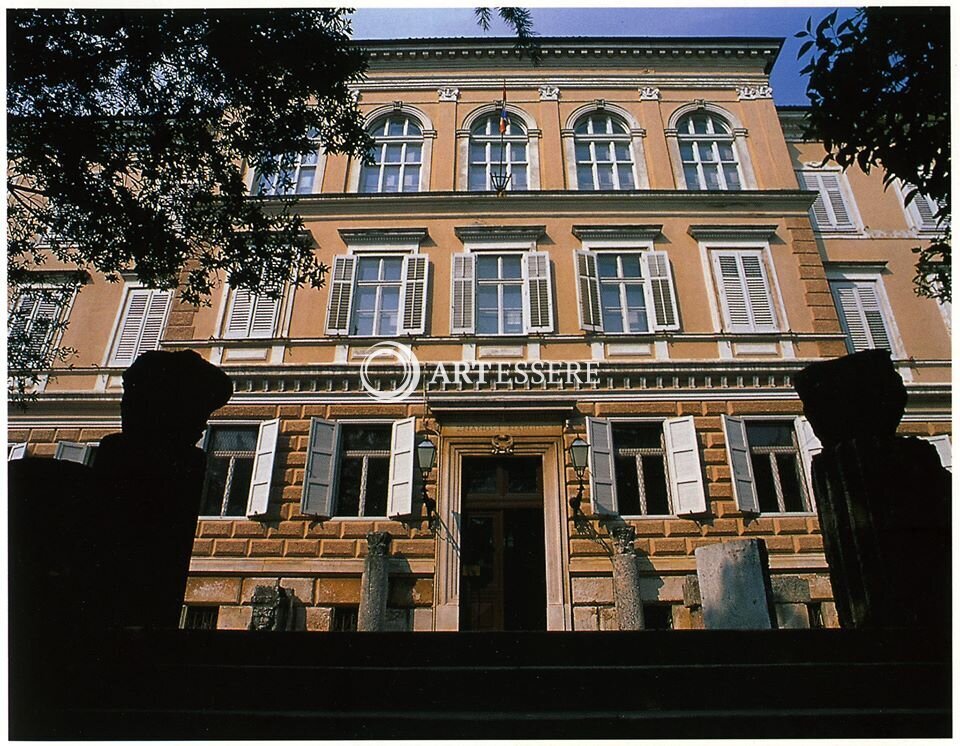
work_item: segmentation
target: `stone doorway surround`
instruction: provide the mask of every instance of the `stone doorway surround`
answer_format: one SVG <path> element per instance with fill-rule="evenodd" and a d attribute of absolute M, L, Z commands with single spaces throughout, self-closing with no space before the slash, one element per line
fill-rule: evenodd
<path fill-rule="evenodd" d="M 494 425 L 445 425 L 442 430 L 440 450 L 440 491 L 437 509 L 442 524 L 439 533 L 435 588 L 435 631 L 457 631 L 459 627 L 460 543 L 462 508 L 462 462 L 464 457 L 496 455 L 494 440 L 499 439 L 501 448 L 505 442 L 502 436 L 509 436 L 512 455 L 542 458 L 547 631 L 572 630 L 571 596 L 568 580 L 568 528 L 565 511 L 566 499 L 561 425 L 544 426 L 504 424 Z"/>

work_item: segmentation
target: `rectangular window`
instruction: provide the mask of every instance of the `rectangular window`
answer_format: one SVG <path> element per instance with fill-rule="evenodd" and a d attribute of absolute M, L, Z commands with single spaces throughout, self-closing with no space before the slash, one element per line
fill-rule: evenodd
<path fill-rule="evenodd" d="M 729 332 L 773 332 L 779 330 L 774 304 L 771 283 L 769 279 L 761 250 L 725 250 L 713 250 L 713 265 L 721 302 L 724 327 Z"/>
<path fill-rule="evenodd" d="M 189 605 L 183 607 L 181 616 L 180 629 L 211 630 L 216 629 L 219 611 L 219 606 L 211 606 Z"/>
<path fill-rule="evenodd" d="M 523 280 L 520 255 L 478 255 L 476 262 L 476 279 L 477 333 L 494 335 L 519 334 L 523 332 Z"/>
<path fill-rule="evenodd" d="M 672 609 L 672 605 L 665 603 L 645 603 L 642 605 L 644 620 L 644 629 L 655 630 L 669 630 L 673 628 Z"/>
<path fill-rule="evenodd" d="M 276 336 L 280 307 L 280 297 L 272 297 L 266 294 L 258 295 L 244 288 L 237 288 L 229 290 L 226 318 L 223 335 L 227 339 L 272 338 Z"/>
<path fill-rule="evenodd" d="M 172 295 L 169 291 L 141 288 L 129 288 L 124 299 L 123 308 L 111 350 L 109 365 L 117 367 L 129 367 L 141 353 L 158 349 Z"/>
<path fill-rule="evenodd" d="M 353 632 L 357 631 L 358 623 L 358 606 L 339 606 L 333 608 L 330 631 L 339 632 Z"/>
<path fill-rule="evenodd" d="M 24 288 L 11 305 L 8 321 L 8 360 L 10 367 L 21 367 L 35 370 L 49 367 L 58 331 L 64 326 L 64 314 L 74 291 L 55 287 Z"/>
<path fill-rule="evenodd" d="M 382 517 L 387 515 L 387 498 L 390 473 L 391 441 L 392 425 L 342 425 L 340 431 L 339 476 L 335 513 L 335 517 L 368 516 Z"/>
<path fill-rule="evenodd" d="M 613 440 L 615 452 L 615 466 L 619 512 L 623 515 L 674 515 L 671 505 L 666 474 L 666 454 L 663 441 L 663 429 L 660 423 L 613 424 Z"/>
<path fill-rule="evenodd" d="M 676 296 L 669 259 L 665 251 L 633 251 L 617 252 L 580 250 L 576 252 L 581 320 L 583 330 L 610 333 L 645 333 L 657 330 L 674 330 L 679 328 Z"/>
<path fill-rule="evenodd" d="M 591 507 L 595 514 L 632 515 L 692 515 L 707 512 L 707 505 L 699 449 L 699 442 L 692 415 L 655 422 L 612 422 L 604 418 L 587 417 L 587 439 L 590 444 L 590 463 Z"/>
<path fill-rule="evenodd" d="M 847 338 L 847 346 L 851 353 L 869 349 L 892 349 L 891 325 L 885 313 L 881 284 L 878 277 L 876 281 L 864 280 L 851 281 L 847 280 L 830 280 L 830 286 L 843 330 Z"/>
<path fill-rule="evenodd" d="M 554 328 L 551 266 L 548 253 L 529 250 L 522 253 L 496 253 L 483 250 L 453 255 L 451 299 L 451 334 L 509 335 L 552 332 Z"/>
<path fill-rule="evenodd" d="M 419 511 L 419 505 L 414 503 L 414 463 L 416 440 L 415 417 L 409 417 L 389 423 L 340 423 L 312 417 L 301 505 L 301 513 L 323 520 L 333 517 L 387 517 L 403 520 Z"/>
<path fill-rule="evenodd" d="M 913 186 L 901 183 L 900 190 L 902 202 L 909 224 L 915 231 L 928 233 L 943 230 L 950 226 L 946 220 L 942 226 L 938 223 L 937 214 L 943 206 L 931 197 L 916 193 L 910 202 L 906 205 L 906 197 L 916 190 Z"/>
<path fill-rule="evenodd" d="M 391 337 L 400 334 L 422 334 L 426 331 L 427 293 L 429 278 L 429 263 L 425 255 L 408 254 L 404 255 L 392 254 L 383 256 L 363 255 L 345 255 L 335 257 L 328 303 L 327 332 L 332 334 L 358 336 Z"/>
<path fill-rule="evenodd" d="M 242 516 L 246 514 L 257 448 L 258 426 L 210 426 L 207 438 L 207 468 L 200 513 L 201 516 Z"/>
<path fill-rule="evenodd" d="M 853 231 L 857 229 L 852 210 L 852 198 L 843 187 L 842 174 L 838 171 L 828 171 L 817 169 L 806 169 L 797 172 L 799 184 L 805 189 L 817 192 L 817 197 L 811 208 L 811 215 L 815 227 L 822 232 L 835 231 Z"/>
<path fill-rule="evenodd" d="M 746 513 L 773 513 L 810 512 L 814 510 L 811 489 L 811 469 L 813 457 L 821 451 L 821 445 L 805 417 L 789 420 L 745 420 L 724 415 L 722 419 L 728 460 L 735 497 L 739 510 Z"/>

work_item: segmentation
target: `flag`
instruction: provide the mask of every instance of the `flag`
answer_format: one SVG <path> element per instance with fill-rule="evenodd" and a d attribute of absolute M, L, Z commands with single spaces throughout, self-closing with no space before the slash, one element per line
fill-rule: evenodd
<path fill-rule="evenodd" d="M 502 136 L 509 125 L 509 115 L 506 106 L 506 89 L 504 83 L 502 102 L 502 106 L 499 123 L 499 132 Z"/>

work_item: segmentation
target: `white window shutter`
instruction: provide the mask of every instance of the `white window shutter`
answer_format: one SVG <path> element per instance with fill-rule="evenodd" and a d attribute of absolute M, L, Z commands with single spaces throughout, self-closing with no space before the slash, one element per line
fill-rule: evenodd
<path fill-rule="evenodd" d="M 728 461 L 731 472 L 731 479 L 737 504 L 740 511 L 747 513 L 760 513 L 759 504 L 747 437 L 745 424 L 742 419 L 723 415 L 722 417 Z"/>
<path fill-rule="evenodd" d="M 590 445 L 590 471 L 591 505 L 594 514 L 613 515 L 618 514 L 614 452 L 614 446 L 612 434 L 612 425 L 608 419 L 587 417 L 586 421 L 587 429 L 587 439 Z"/>
<path fill-rule="evenodd" d="M 335 256 L 328 301 L 327 334 L 348 334 L 350 325 L 354 283 L 356 270 L 356 257 L 351 255 Z"/>
<path fill-rule="evenodd" d="M 777 326 L 771 291 L 766 273 L 760 256 L 756 254 L 741 254 L 740 259 L 742 264 L 744 280 L 752 318 L 752 326 L 754 331 L 777 331 Z"/>
<path fill-rule="evenodd" d="M 877 291 L 873 282 L 832 282 L 831 287 L 837 302 L 842 324 L 853 352 L 877 348 L 892 349 Z"/>
<path fill-rule="evenodd" d="M 811 506 L 815 505 L 815 497 L 813 489 L 812 468 L 813 457 L 822 451 L 822 445 L 809 422 L 804 416 L 797 419 L 796 426 L 801 458 L 807 483 L 807 488 Z"/>
<path fill-rule="evenodd" d="M 274 298 L 264 295 L 254 296 L 253 308 L 250 326 L 249 336 L 253 338 L 270 338 L 275 337 L 280 304 L 280 298 Z"/>
<path fill-rule="evenodd" d="M 300 513 L 320 519 L 327 519 L 333 516 L 338 464 L 337 454 L 339 437 L 339 425 L 335 422 L 312 417 Z"/>
<path fill-rule="evenodd" d="M 9 446 L 8 457 L 8 461 L 17 460 L 25 458 L 27 454 L 27 443 L 16 443 Z"/>
<path fill-rule="evenodd" d="M 816 174 L 812 172 L 799 171 L 798 177 L 801 184 L 806 190 L 817 191 L 817 196 L 811 208 L 814 220 L 815 227 L 822 230 L 830 227 L 831 223 L 831 216 L 828 210 L 823 192 L 820 189 L 820 184 Z"/>
<path fill-rule="evenodd" d="M 475 255 L 467 253 L 453 255 L 451 329 L 451 334 L 474 334 L 475 326 Z"/>
<path fill-rule="evenodd" d="M 698 439 L 693 416 L 666 419 L 663 424 L 664 439 L 666 448 L 670 489 L 673 500 L 674 513 L 678 515 L 703 514 L 707 512 L 707 503 L 703 480 Z"/>
<path fill-rule="evenodd" d="M 931 199 L 919 193 L 917 193 L 911 203 L 915 208 L 919 221 L 918 230 L 935 230 L 938 226 L 936 215 L 939 208 Z"/>
<path fill-rule="evenodd" d="M 524 301 L 524 319 L 527 332 L 552 332 L 554 328 L 551 271 L 548 253 L 532 251 L 525 254 L 523 266 L 524 285 L 523 289 Z"/>
<path fill-rule="evenodd" d="M 644 265 L 644 273 L 648 280 L 648 308 L 653 308 L 653 328 L 659 330 L 679 330 L 679 322 L 675 287 L 672 276 L 670 262 L 667 252 L 659 251 L 650 251 L 641 255 L 641 261 Z"/>
<path fill-rule="evenodd" d="M 587 331 L 602 331 L 603 327 L 599 296 L 599 282 L 597 273 L 596 256 L 593 252 L 582 250 L 575 250 L 575 256 L 578 278 L 577 288 L 579 304 L 581 328 Z"/>
<path fill-rule="evenodd" d="M 29 329 L 32 334 L 29 349 L 36 354 L 43 350 L 46 354 L 55 334 L 54 326 L 59 318 L 63 301 L 53 298 L 38 295 L 35 299 L 35 307 L 30 318 Z"/>
<path fill-rule="evenodd" d="M 86 463 L 88 448 L 87 444 L 72 442 L 62 441 L 58 443 L 54 458 L 58 460 L 64 460 L 82 464 Z"/>
<path fill-rule="evenodd" d="M 261 423 L 258 435 L 246 515 L 251 518 L 267 515 L 279 428 L 279 418 Z"/>
<path fill-rule="evenodd" d="M 941 463 L 944 468 L 952 472 L 952 447 L 949 435 L 939 435 L 925 438 L 925 440 L 929 441 L 936 449 L 940 458 Z"/>
<path fill-rule="evenodd" d="M 254 297 L 249 290 L 242 288 L 231 289 L 230 296 L 230 306 L 224 333 L 225 338 L 246 338 L 249 333 L 253 313 Z"/>
<path fill-rule="evenodd" d="M 732 253 L 714 252 L 714 262 L 720 290 L 725 326 L 730 331 L 752 331 L 752 326 L 745 289 L 740 272 L 740 267 L 737 254 Z"/>
<path fill-rule="evenodd" d="M 402 519 L 410 517 L 413 511 L 414 476 L 416 436 L 416 417 L 395 421 L 392 428 L 390 471 L 387 515 L 392 519 Z"/>
<path fill-rule="evenodd" d="M 424 334 L 426 325 L 427 297 L 429 274 L 429 262 L 426 255 L 409 255 L 404 257 L 402 273 L 403 281 L 401 295 L 402 318 L 400 332 L 404 334 Z"/>
<path fill-rule="evenodd" d="M 152 290 L 137 351 L 138 355 L 144 352 L 158 349 L 172 295 L 169 291 Z"/>
<path fill-rule="evenodd" d="M 142 352 L 158 349 L 166 316 L 170 294 L 166 291 L 143 289 L 133 289 L 128 292 L 122 317 L 119 326 L 110 362 L 110 366 L 125 367 L 130 366 Z"/>
<path fill-rule="evenodd" d="M 821 195 L 824 195 L 832 213 L 832 226 L 838 229 L 847 230 L 854 228 L 854 224 L 845 200 L 841 184 L 840 174 L 828 172 L 818 174 L 821 184 Z"/>

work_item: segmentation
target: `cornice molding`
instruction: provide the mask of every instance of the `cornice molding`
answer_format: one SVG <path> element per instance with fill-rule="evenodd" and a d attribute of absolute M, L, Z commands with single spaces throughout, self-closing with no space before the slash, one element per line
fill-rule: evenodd
<path fill-rule="evenodd" d="M 386 228 L 352 229 L 340 228 L 338 232 L 344 242 L 348 245 L 360 244 L 401 243 L 409 242 L 418 244 L 429 235 L 427 228 L 400 228 L 396 229 Z"/>
<path fill-rule="evenodd" d="M 688 229 L 688 233 L 697 240 L 769 240 L 775 236 L 778 226 L 763 224 L 751 224 L 749 225 L 691 225 Z"/>
<path fill-rule="evenodd" d="M 768 79 L 765 74 L 748 72 L 709 74 L 698 72 L 656 72 L 652 70 L 640 70 L 633 74 L 612 73 L 608 75 L 577 75 L 573 73 L 550 74 L 554 83 L 551 87 L 572 89 L 595 88 L 623 90 L 625 94 L 623 101 L 634 101 L 639 91 L 647 89 L 670 90 L 708 89 L 721 91 L 741 87 L 758 86 L 766 83 Z M 539 99 L 539 90 L 543 79 L 525 74 L 507 73 L 495 79 L 489 76 L 452 75 L 446 70 L 443 79 L 461 92 L 468 90 L 487 90 L 500 93 L 505 78 L 509 92 L 527 88 L 532 95 L 522 103 L 530 103 Z M 365 81 L 356 84 L 357 89 L 365 92 L 426 91 L 438 92 L 437 77 L 415 74 L 383 74 L 371 74 Z"/>
<path fill-rule="evenodd" d="M 535 242 L 545 235 L 546 225 L 533 225 L 531 226 L 458 226 L 454 228 L 455 234 L 462 242 L 475 242 L 503 240 L 510 240 Z"/>
<path fill-rule="evenodd" d="M 616 239 L 635 240 L 654 240 L 662 234 L 662 224 L 646 224 L 644 225 L 619 225 L 615 226 L 575 225 L 571 228 L 573 235 L 582 240 L 612 240 Z"/>

